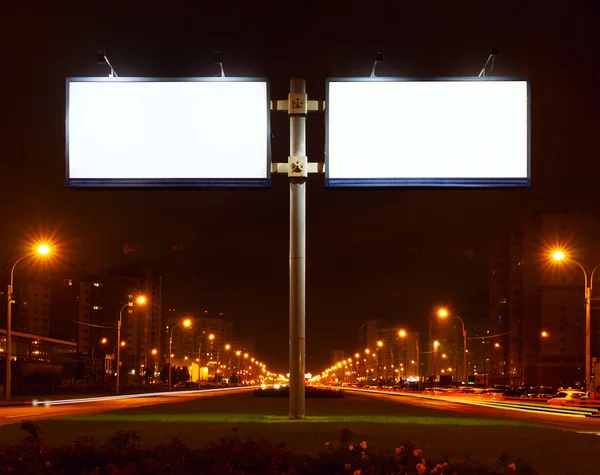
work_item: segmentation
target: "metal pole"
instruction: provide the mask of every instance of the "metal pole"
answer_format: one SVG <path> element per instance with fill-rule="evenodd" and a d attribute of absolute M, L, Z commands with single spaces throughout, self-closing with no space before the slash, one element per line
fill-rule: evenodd
<path fill-rule="evenodd" d="M 585 344 L 585 377 L 586 391 L 591 391 L 591 319 L 590 315 L 591 299 L 591 278 L 590 280 L 590 286 L 586 286 L 585 297 L 585 333 L 586 337 Z"/>
<path fill-rule="evenodd" d="M 419 338 L 415 338 L 416 350 L 417 373 L 418 382 L 417 389 L 420 390 L 421 386 L 421 378 L 420 359 L 418 339 Z"/>
<path fill-rule="evenodd" d="M 121 373 L 120 366 L 120 359 L 121 337 L 121 328 L 122 324 L 121 317 L 123 308 L 121 310 L 118 323 L 117 347 L 117 357 L 116 368 L 117 372 L 116 385 L 116 394 L 119 395 L 120 385 L 120 377 Z"/>
<path fill-rule="evenodd" d="M 5 387 L 5 399 L 7 402 L 11 400 L 11 381 L 12 337 L 11 331 L 12 315 L 11 313 L 12 309 L 12 273 L 11 275 L 11 281 L 8 286 L 7 299 L 7 325 L 6 348 L 6 364 Z"/>
<path fill-rule="evenodd" d="M 466 331 L 464 327 L 464 322 L 463 325 L 463 355 L 464 377 L 464 384 L 467 385 L 468 381 L 467 357 L 467 336 Z"/>
<path fill-rule="evenodd" d="M 169 343 L 169 363 L 168 384 L 168 390 L 171 391 L 172 389 L 172 341 L 173 333 L 174 329 L 179 325 L 177 324 L 171 328 Z"/>
<path fill-rule="evenodd" d="M 199 343 L 199 347 L 198 367 L 198 382 L 200 385 L 201 373 L 201 356 L 202 340 L 201 339 Z"/>
<path fill-rule="evenodd" d="M 306 247 L 306 178 L 298 177 L 291 177 L 290 182 L 290 309 L 290 382 L 289 415 L 290 419 L 303 419 L 305 415 L 305 390 L 304 385 L 305 363 L 305 283 Z M 306 156 L 306 117 L 293 115 L 290 118 L 290 156 Z M 292 78 L 290 84 L 290 93 L 305 93 L 305 79 Z"/>

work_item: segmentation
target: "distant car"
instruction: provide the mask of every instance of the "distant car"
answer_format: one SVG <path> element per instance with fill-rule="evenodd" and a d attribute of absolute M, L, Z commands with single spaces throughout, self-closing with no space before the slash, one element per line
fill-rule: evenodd
<path fill-rule="evenodd" d="M 480 396 L 491 397 L 504 397 L 504 392 L 500 389 L 495 388 L 491 388 L 483 391 L 479 393 Z"/>
<path fill-rule="evenodd" d="M 552 398 L 548 399 L 548 404 L 561 404 L 578 403 L 589 398 L 586 392 L 578 390 L 565 390 L 559 392 L 555 394 Z"/>

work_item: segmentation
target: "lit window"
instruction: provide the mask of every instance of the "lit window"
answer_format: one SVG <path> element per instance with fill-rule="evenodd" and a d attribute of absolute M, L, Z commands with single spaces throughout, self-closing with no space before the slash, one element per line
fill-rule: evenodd
<path fill-rule="evenodd" d="M 94 282 L 93 285 L 95 287 L 101 287 L 102 284 L 98 282 Z"/>
<path fill-rule="evenodd" d="M 93 308 L 93 310 L 102 310 L 102 306 L 94 305 Z"/>

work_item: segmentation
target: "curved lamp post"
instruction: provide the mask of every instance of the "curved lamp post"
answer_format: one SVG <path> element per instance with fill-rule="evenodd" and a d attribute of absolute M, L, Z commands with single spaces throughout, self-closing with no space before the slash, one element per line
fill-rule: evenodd
<path fill-rule="evenodd" d="M 467 384 L 468 377 L 467 370 L 467 336 L 464 322 L 462 318 L 455 314 L 452 315 L 460 320 L 462 325 L 463 345 L 463 365 L 464 383 Z M 442 319 L 446 318 L 451 315 L 446 309 L 443 308 L 438 310 L 438 317 L 442 318 Z"/>
<path fill-rule="evenodd" d="M 7 326 L 6 349 L 6 364 L 5 387 L 5 399 L 7 402 L 11 400 L 11 380 L 12 342 L 12 331 L 11 327 L 12 323 L 12 306 L 13 300 L 14 274 L 15 268 L 20 261 L 36 255 L 48 255 L 50 252 L 50 246 L 43 244 L 37 247 L 36 251 L 23 256 L 16 260 L 11 269 L 10 276 L 10 282 L 8 286 L 7 299 Z"/>
<path fill-rule="evenodd" d="M 187 328 L 191 327 L 192 323 L 190 319 L 185 319 L 181 324 L 177 324 L 173 326 L 170 333 L 169 346 L 169 362 L 168 385 L 168 390 L 171 391 L 172 389 L 172 360 L 173 356 L 172 351 L 172 346 L 173 332 L 175 328 L 179 326 L 183 326 Z"/>
<path fill-rule="evenodd" d="M 116 384 L 116 393 L 118 396 L 120 389 L 120 377 L 121 373 L 120 362 L 120 357 L 121 347 L 124 346 L 124 342 L 121 342 L 122 315 L 125 308 L 134 306 L 134 302 L 128 302 L 120 309 L 117 331 L 117 352 L 116 369 L 117 373 Z M 142 296 L 138 296 L 135 301 L 135 303 L 142 305 L 146 303 L 146 297 Z"/>
<path fill-rule="evenodd" d="M 588 278 L 588 274 L 584 267 L 580 263 L 569 257 L 563 252 L 559 250 L 552 252 L 552 258 L 557 262 L 562 261 L 571 262 L 577 265 L 582 271 L 584 275 L 585 297 L 585 371 L 585 377 L 586 391 L 590 391 L 591 381 L 591 298 L 591 294 L 593 281 L 593 277 L 596 271 L 600 267 L 600 263 L 594 267 Z"/>

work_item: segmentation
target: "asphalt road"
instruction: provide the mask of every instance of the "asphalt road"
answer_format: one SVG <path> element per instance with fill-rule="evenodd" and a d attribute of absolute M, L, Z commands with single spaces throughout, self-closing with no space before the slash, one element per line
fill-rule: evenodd
<path fill-rule="evenodd" d="M 440 399 L 353 393 L 347 392 L 343 399 L 306 399 L 307 419 L 300 421 L 288 420 L 288 398 L 256 397 L 239 388 L 235 393 L 221 394 L 217 393 L 175 394 L 57 406 L 0 409 L 0 444 L 21 440 L 24 435 L 18 424 L 25 419 L 35 420 L 43 432 L 42 437 L 53 445 L 71 443 L 80 436 L 90 435 L 100 442 L 120 429 L 137 430 L 143 444 L 158 445 L 177 437 L 191 447 L 201 447 L 228 434 L 253 438 L 263 437 L 272 442 L 281 442 L 297 452 L 315 455 L 324 450 L 326 442 L 338 447 L 340 443 L 340 429 L 347 428 L 354 432 L 351 443 L 366 441 L 371 452 L 389 454 L 398 446 L 408 441 L 422 448 L 427 459 L 454 458 L 468 456 L 492 466 L 505 450 L 515 462 L 522 456 L 536 465 L 541 474 L 563 474 L 600 473 L 600 419 L 567 417 L 513 412 L 500 409 L 465 405 Z"/>
<path fill-rule="evenodd" d="M 36 406 L 32 404 L 0 407 L 0 426 L 28 420 L 34 421 L 48 419 L 53 419 L 83 415 L 95 414 L 110 411 L 114 411 L 139 407 L 173 403 L 179 403 L 196 399 L 214 397 L 220 395 L 220 391 L 173 391 L 175 392 L 155 395 L 135 397 L 125 396 L 120 397 L 102 396 L 95 398 L 81 398 L 65 400 L 51 400 L 47 406 L 42 399 Z M 246 392 L 250 390 L 249 388 L 233 388 L 225 390 L 228 394 Z"/>
<path fill-rule="evenodd" d="M 450 412 L 485 418 L 519 421 L 542 425 L 557 429 L 583 433 L 588 433 L 600 436 L 600 417 L 576 417 L 544 413 L 524 412 L 500 408 L 473 405 L 457 402 L 451 398 L 446 398 L 442 396 L 437 396 L 425 399 L 417 396 L 397 395 L 385 395 L 377 393 L 362 392 L 357 394 L 366 397 L 391 401 L 397 404 L 436 409 L 442 412 Z"/>

